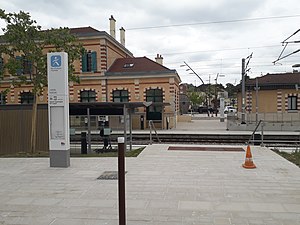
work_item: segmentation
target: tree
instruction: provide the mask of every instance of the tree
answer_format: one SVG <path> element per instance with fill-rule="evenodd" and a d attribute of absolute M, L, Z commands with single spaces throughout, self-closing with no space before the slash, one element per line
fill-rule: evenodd
<path fill-rule="evenodd" d="M 233 84 L 229 83 L 227 83 L 226 86 L 225 90 L 228 92 L 229 99 L 230 98 L 236 97 L 236 95 L 238 91 L 238 86 L 234 86 Z"/>
<path fill-rule="evenodd" d="M 0 18 L 6 22 L 6 27 L 2 28 L 4 35 L 0 37 L 3 44 L 0 45 L 0 54 L 9 56 L 7 62 L 3 64 L 3 69 L 1 73 L 1 78 L 6 69 L 12 78 L 12 84 L 19 86 L 24 84 L 32 86 L 32 91 L 34 98 L 33 102 L 32 117 L 31 142 L 31 152 L 35 152 L 36 134 L 37 104 L 37 98 L 41 93 L 44 87 L 47 86 L 47 52 L 59 52 L 63 51 L 68 53 L 69 75 L 69 80 L 79 81 L 78 77 L 74 76 L 74 69 L 73 62 L 81 56 L 83 48 L 74 35 L 70 34 L 70 30 L 66 28 L 53 29 L 42 31 L 41 26 L 37 25 L 36 21 L 31 19 L 31 17 L 29 13 L 21 11 L 18 13 L 6 13 L 4 10 L 0 9 Z"/>
<path fill-rule="evenodd" d="M 198 92 L 189 92 L 187 93 L 189 98 L 192 103 L 193 106 L 204 104 L 202 103 L 205 102 L 205 97 L 202 93 L 202 95 Z"/>

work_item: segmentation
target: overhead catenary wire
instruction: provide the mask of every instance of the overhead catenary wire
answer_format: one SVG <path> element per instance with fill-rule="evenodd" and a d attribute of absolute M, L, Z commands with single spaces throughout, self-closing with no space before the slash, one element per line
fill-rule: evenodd
<path fill-rule="evenodd" d="M 246 18 L 229 20 L 209 21 L 201 21 L 193 23 L 172 24 L 166 25 L 151 26 L 137 27 L 133 27 L 126 29 L 129 31 L 141 30 L 166 28 L 202 25 L 210 25 L 226 23 L 248 22 L 252 21 L 271 20 L 281 19 L 294 18 L 300 17 L 298 13 L 297 15 L 290 15 L 274 16 L 266 17 Z M 195 51 L 168 52 L 161 52 L 161 54 L 166 56 L 191 54 L 215 52 L 236 51 L 242 50 L 246 50 L 251 53 L 250 49 L 252 50 L 262 48 L 260 49 L 267 48 L 278 48 L 278 44 L 274 45 L 255 46 L 249 47 L 238 47 L 232 48 L 214 49 L 202 50 L 192 49 Z M 228 60 L 226 59 L 226 55 L 229 56 L 228 54 L 224 53 L 225 57 L 221 56 L 217 53 L 221 59 L 213 59 L 197 61 L 203 63 L 207 64 L 207 61 L 212 61 L 223 60 L 220 64 L 213 64 L 217 66 L 221 64 L 222 69 L 232 69 L 235 71 L 239 67 L 232 63 L 225 65 L 224 60 Z M 271 62 L 274 60 L 270 60 L 270 64 L 266 64 L 262 63 L 259 64 L 253 63 L 252 66 L 259 67 L 265 67 L 265 66 L 269 67 L 274 66 Z M 215 67 L 211 68 L 195 67 L 193 66 L 194 69 L 198 70 L 198 68 L 206 71 L 210 70 L 214 70 L 219 69 Z M 263 55 L 256 52 L 255 55 L 257 56 L 255 60 L 256 62 L 258 58 L 267 60 L 268 56 L 267 58 L 265 54 L 262 58 L 261 56 Z M 172 65 L 177 64 L 173 61 L 168 63 L 165 61 L 164 65 Z M 276 69 L 274 69 L 277 71 L 285 65 L 274 65 L 279 69 Z M 300 31 L 300 29 L 293 33 L 295 34 Z M 262 74 L 264 71 L 257 71 Z M 151 53 L 147 55 L 152 57 Z M 269 56 L 274 59 L 274 56 Z M 157 53 L 153 53 L 154 56 Z M 210 65 L 205 65 L 208 67 Z M 254 73 L 254 71 L 251 72 Z M 265 71 L 268 72 L 270 71 Z"/>
<path fill-rule="evenodd" d="M 278 19 L 291 18 L 300 17 L 300 15 L 298 14 L 296 15 L 290 15 L 276 16 L 266 17 L 248 18 L 242 19 L 224 20 L 216 21 L 200 22 L 181 24 L 160 25 L 155 26 L 137 27 L 129 28 L 125 29 L 128 31 L 137 30 L 156 29 L 163 28 L 176 27 L 187 26 L 204 25 L 215 24 L 230 23 L 243 22 L 254 21 L 265 20 Z"/>
<path fill-rule="evenodd" d="M 189 54 L 205 52 L 211 52 L 226 51 L 230 51 L 241 50 L 250 49 L 267 48 L 278 47 L 278 45 L 267 45 L 263 46 L 256 46 L 246 47 L 230 48 L 219 49 L 203 50 L 194 51 L 184 52 L 174 52 L 166 53 L 162 53 L 162 55 L 172 55 L 185 54 Z"/>
<path fill-rule="evenodd" d="M 284 47 L 283 48 L 278 58 L 274 61 L 273 60 L 273 64 L 275 64 L 279 61 L 290 56 L 299 52 L 300 50 L 300 49 L 299 49 L 295 51 L 285 55 L 286 56 L 282 56 L 282 55 L 286 48 L 289 43 L 300 43 L 300 41 L 293 41 L 287 42 L 287 40 L 291 38 L 293 36 L 297 34 L 300 30 L 299 28 L 297 31 L 296 31 L 291 35 L 283 41 L 281 42 Z"/>

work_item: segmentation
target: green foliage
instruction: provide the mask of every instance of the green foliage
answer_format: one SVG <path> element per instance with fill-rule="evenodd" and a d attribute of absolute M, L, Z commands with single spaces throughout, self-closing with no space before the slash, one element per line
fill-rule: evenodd
<path fill-rule="evenodd" d="M 187 94 L 189 98 L 192 103 L 192 105 L 202 105 L 205 101 L 205 95 L 198 92 L 191 91 L 193 92 L 188 92 Z"/>
<path fill-rule="evenodd" d="M 8 158 L 12 157 L 23 158 L 42 157 L 49 157 L 49 152 L 38 152 L 34 153 L 26 152 L 17 152 L 19 153 L 11 154 L 0 154 L 0 158 Z M 71 153 L 71 157 L 118 157 L 118 153 L 116 148 L 116 150 L 112 152 L 107 152 L 96 154 L 98 153 L 87 154 Z M 136 157 L 146 148 L 144 147 L 139 147 L 141 148 L 134 149 L 130 151 L 126 151 L 125 153 L 125 157 Z"/>
<path fill-rule="evenodd" d="M 73 64 L 74 60 L 79 59 L 83 50 L 83 46 L 75 41 L 77 41 L 75 36 L 71 34 L 69 28 L 62 28 L 43 31 L 36 21 L 31 19 L 29 13 L 21 11 L 18 13 L 4 13 L 6 12 L 0 8 L 0 18 L 6 22 L 6 27 L 2 29 L 4 34 L 1 38 L 0 51 L 0 55 L 9 55 L 8 61 L 4 64 L 4 68 L 12 75 L 14 85 L 30 84 L 33 85 L 33 93 L 38 94 L 42 91 L 43 87 L 47 85 L 47 52 L 63 51 L 68 53 L 69 67 L 69 80 L 79 81 L 78 77 L 74 75 L 74 68 Z M 29 70 L 23 73 L 24 62 L 28 64 Z"/>
<path fill-rule="evenodd" d="M 231 98 L 236 98 L 238 90 L 239 86 L 238 88 L 238 84 L 237 86 L 232 85 L 234 84 L 228 83 L 227 82 L 225 90 L 228 92 L 228 97 Z"/>
<path fill-rule="evenodd" d="M 289 153 L 282 151 L 276 150 L 272 150 L 283 157 L 289 161 L 293 163 L 299 167 L 300 167 L 300 152 L 298 151 L 294 151 L 296 152 Z"/>

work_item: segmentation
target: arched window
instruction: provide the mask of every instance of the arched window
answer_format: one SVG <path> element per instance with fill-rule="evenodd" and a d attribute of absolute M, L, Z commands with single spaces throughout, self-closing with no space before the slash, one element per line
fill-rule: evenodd
<path fill-rule="evenodd" d="M 20 103 L 23 104 L 33 104 L 34 97 L 33 93 L 29 92 L 24 92 L 20 94 Z"/>
<path fill-rule="evenodd" d="M 127 102 L 129 101 L 129 97 L 128 92 L 127 90 L 114 90 L 113 93 L 113 102 Z"/>
<path fill-rule="evenodd" d="M 158 89 L 150 89 L 146 91 L 146 101 L 148 102 L 152 101 L 154 104 L 148 107 L 147 110 L 147 120 L 161 120 L 162 118 L 162 106 L 155 105 L 155 103 L 162 103 L 163 101 L 163 94 L 162 90 L 157 88 Z"/>
<path fill-rule="evenodd" d="M 95 91 L 89 90 L 84 90 L 86 91 L 81 91 L 80 94 L 80 102 L 96 102 L 96 95 Z"/>

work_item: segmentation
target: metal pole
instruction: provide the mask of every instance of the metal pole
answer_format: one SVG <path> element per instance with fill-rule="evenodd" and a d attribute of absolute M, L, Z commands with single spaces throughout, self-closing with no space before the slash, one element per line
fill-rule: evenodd
<path fill-rule="evenodd" d="M 125 140 L 124 139 L 125 147 L 125 152 L 127 149 L 127 109 L 125 104 L 124 103 L 123 109 L 124 125 L 124 138 Z"/>
<path fill-rule="evenodd" d="M 256 94 L 256 125 L 258 122 L 258 89 L 259 91 L 258 82 L 258 78 L 256 78 L 256 88 L 255 86 Z"/>
<path fill-rule="evenodd" d="M 150 137 L 149 135 L 150 139 L 150 143 L 148 144 L 152 145 L 152 128 L 151 121 L 150 119 L 149 123 Z"/>
<path fill-rule="evenodd" d="M 264 121 L 262 121 L 261 124 L 261 146 L 264 147 Z"/>
<path fill-rule="evenodd" d="M 245 60 L 246 59 L 242 58 L 242 111 L 241 124 L 246 124 L 245 119 Z"/>
<path fill-rule="evenodd" d="M 91 130 L 90 115 L 90 108 L 87 108 L 88 125 L 88 153 L 90 154 L 92 152 L 91 149 Z"/>
<path fill-rule="evenodd" d="M 123 137 L 118 137 L 118 185 L 119 205 L 119 225 L 126 225 L 126 213 L 125 194 L 125 143 L 125 138 Z"/>
<path fill-rule="evenodd" d="M 132 149 L 132 109 L 130 109 L 129 112 L 129 129 L 130 135 L 129 139 L 130 145 L 130 152 Z"/>

